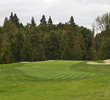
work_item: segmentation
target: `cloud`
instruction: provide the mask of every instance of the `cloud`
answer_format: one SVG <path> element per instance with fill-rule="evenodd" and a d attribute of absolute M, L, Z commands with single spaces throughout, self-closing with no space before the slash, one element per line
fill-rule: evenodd
<path fill-rule="evenodd" d="M 0 24 L 1 26 L 3 22 L 5 17 L 8 16 L 6 17 L 10 16 L 11 11 L 12 12 L 17 13 L 18 17 L 19 17 L 21 22 L 23 22 L 23 24 L 25 24 L 31 20 L 32 16 L 34 16 L 36 22 L 38 25 L 43 14 L 46 15 L 47 20 L 49 16 L 51 16 L 53 20 L 54 23 L 56 24 L 60 22 L 66 23 L 65 22 L 69 21 L 70 17 L 73 16 L 75 20 L 75 21 L 78 25 L 88 27 L 86 28 L 91 28 L 91 25 L 93 21 L 94 21 L 96 17 L 101 15 L 107 12 L 109 12 L 110 6 L 110 0 L 5 0 L 0 3 L 1 10 L 0 8 L 0 12 L 1 14 L 0 17 Z"/>
<path fill-rule="evenodd" d="M 87 4 L 95 4 L 102 5 L 106 5 L 104 4 L 109 5 L 110 4 L 110 0 L 82 0 Z"/>

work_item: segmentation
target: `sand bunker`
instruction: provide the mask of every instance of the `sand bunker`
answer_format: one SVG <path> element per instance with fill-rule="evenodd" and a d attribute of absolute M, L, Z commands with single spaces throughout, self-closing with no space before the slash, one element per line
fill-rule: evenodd
<path fill-rule="evenodd" d="M 23 63 L 31 63 L 29 62 L 20 62 Z"/>
<path fill-rule="evenodd" d="M 55 61 L 53 60 L 47 60 L 50 61 Z"/>
<path fill-rule="evenodd" d="M 109 65 L 110 63 L 110 59 L 103 61 L 106 63 L 102 63 L 92 62 L 87 62 L 87 64 L 98 65 Z"/>

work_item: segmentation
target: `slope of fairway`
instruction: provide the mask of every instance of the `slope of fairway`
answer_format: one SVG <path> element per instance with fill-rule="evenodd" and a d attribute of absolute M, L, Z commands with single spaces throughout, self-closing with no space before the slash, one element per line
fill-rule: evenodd
<path fill-rule="evenodd" d="M 25 66 L 17 68 L 18 69 L 24 73 L 29 76 L 35 77 L 40 80 L 67 80 L 80 79 L 85 78 L 96 77 L 102 75 L 101 73 L 91 72 L 86 71 L 82 70 L 71 70 L 72 65 L 74 68 L 78 68 L 77 67 L 79 64 L 80 66 L 85 64 L 85 62 L 77 61 L 46 61 L 42 62 L 39 62 L 27 63 L 23 65 Z"/>

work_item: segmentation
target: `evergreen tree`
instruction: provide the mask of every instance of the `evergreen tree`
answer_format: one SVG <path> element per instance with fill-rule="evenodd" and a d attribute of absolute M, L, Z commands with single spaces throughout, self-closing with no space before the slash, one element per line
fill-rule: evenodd
<path fill-rule="evenodd" d="M 34 18 L 35 17 L 32 17 L 31 22 L 31 23 L 33 27 L 37 25 L 36 24 Z"/>
<path fill-rule="evenodd" d="M 51 15 L 48 20 L 48 25 L 53 25 L 53 20 L 52 22 Z"/>
<path fill-rule="evenodd" d="M 4 24 L 8 23 L 8 21 L 9 21 L 7 17 L 5 17 Z"/>
<path fill-rule="evenodd" d="M 73 16 L 71 16 L 69 23 L 71 25 L 75 25 Z"/>
<path fill-rule="evenodd" d="M 47 24 L 46 20 L 45 15 L 43 15 L 41 20 L 40 21 L 40 25 L 42 26 L 43 25 L 47 25 Z"/>
<path fill-rule="evenodd" d="M 14 18 L 13 13 L 12 11 L 9 19 L 9 21 L 13 23 L 14 22 Z"/>
<path fill-rule="evenodd" d="M 15 26 L 19 28 L 19 19 L 15 13 L 14 15 L 14 22 L 12 22 L 16 25 Z"/>
<path fill-rule="evenodd" d="M 16 14 L 16 13 L 13 15 L 12 11 L 10 17 L 9 21 L 14 24 L 16 24 L 14 25 L 18 28 L 23 26 L 21 25 L 23 24 L 19 23 L 19 19 L 17 15 Z"/>

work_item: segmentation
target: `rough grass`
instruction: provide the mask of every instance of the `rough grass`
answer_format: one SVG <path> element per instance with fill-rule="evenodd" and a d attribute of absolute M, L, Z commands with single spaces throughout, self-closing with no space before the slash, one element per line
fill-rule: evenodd
<path fill-rule="evenodd" d="M 110 96 L 110 66 L 108 65 L 87 65 L 86 62 L 82 61 L 46 61 L 44 62 L 36 62 L 24 64 L 21 63 L 7 64 L 0 65 L 1 70 L 3 71 L 0 71 L 0 100 L 109 100 Z"/>

